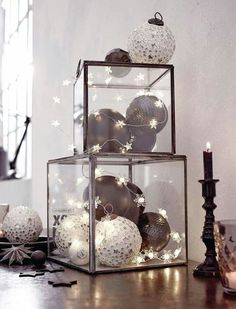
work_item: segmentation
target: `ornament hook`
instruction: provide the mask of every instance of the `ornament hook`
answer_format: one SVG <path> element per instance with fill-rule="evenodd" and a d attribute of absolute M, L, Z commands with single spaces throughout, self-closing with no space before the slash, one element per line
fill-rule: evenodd
<path fill-rule="evenodd" d="M 153 24 L 158 26 L 162 26 L 164 25 L 163 18 L 161 14 L 162 13 L 157 12 L 154 14 L 154 18 L 149 19 L 148 22 L 149 24 Z M 157 18 L 157 14 L 158 14 L 160 18 Z"/>

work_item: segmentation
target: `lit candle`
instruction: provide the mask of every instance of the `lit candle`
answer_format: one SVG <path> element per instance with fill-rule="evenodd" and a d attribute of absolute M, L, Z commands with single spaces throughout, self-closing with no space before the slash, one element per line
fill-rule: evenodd
<path fill-rule="evenodd" d="M 206 151 L 203 152 L 204 171 L 204 179 L 211 179 L 213 178 L 213 174 L 212 159 L 211 145 L 210 142 L 207 142 L 206 145 Z"/>

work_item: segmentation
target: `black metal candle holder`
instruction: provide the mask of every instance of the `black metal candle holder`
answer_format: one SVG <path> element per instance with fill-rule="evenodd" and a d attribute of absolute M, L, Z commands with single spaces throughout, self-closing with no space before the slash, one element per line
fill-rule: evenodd
<path fill-rule="evenodd" d="M 202 236 L 202 240 L 207 248 L 205 255 L 206 257 L 204 262 L 200 264 L 194 269 L 193 274 L 194 276 L 203 277 L 216 277 L 220 276 L 218 263 L 216 259 L 215 243 L 213 229 L 214 229 L 213 224 L 215 220 L 214 211 L 217 206 L 214 202 L 214 198 L 216 194 L 215 184 L 220 180 L 217 179 L 204 179 L 199 181 L 202 185 L 202 196 L 204 197 L 205 201 L 202 207 L 206 212 L 205 219 Z"/>

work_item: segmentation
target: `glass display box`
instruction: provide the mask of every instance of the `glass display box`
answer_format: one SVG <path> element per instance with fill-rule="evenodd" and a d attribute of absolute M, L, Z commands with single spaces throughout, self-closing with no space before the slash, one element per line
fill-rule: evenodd
<path fill-rule="evenodd" d="M 175 153 L 175 109 L 174 86 L 174 65 L 120 63 L 92 61 L 85 61 L 80 69 L 79 66 L 73 88 L 74 114 L 74 140 L 75 154 L 84 152 L 89 153 L 96 153 L 100 152 L 113 153 L 145 153 L 156 152 L 164 154 L 171 154 Z"/>
<path fill-rule="evenodd" d="M 48 246 L 48 258 L 55 262 L 90 273 L 100 273 L 161 267 L 166 266 L 183 265 L 187 264 L 187 218 L 186 173 L 186 157 L 181 155 L 139 154 L 114 154 L 97 153 L 95 154 L 81 154 L 70 157 L 50 160 L 48 164 L 48 239 L 53 239 L 54 246 Z"/>

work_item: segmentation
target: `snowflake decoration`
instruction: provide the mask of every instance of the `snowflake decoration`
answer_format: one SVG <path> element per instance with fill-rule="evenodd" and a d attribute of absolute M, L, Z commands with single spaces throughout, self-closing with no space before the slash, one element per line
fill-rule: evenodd
<path fill-rule="evenodd" d="M 1 262 L 8 260 L 9 260 L 9 266 L 15 262 L 18 263 L 23 264 L 23 260 L 26 259 L 30 259 L 30 256 L 32 252 L 31 250 L 25 247 L 23 246 L 25 245 L 21 245 L 19 246 L 13 246 L 9 248 L 3 249 L 2 249 L 4 252 L 0 254 L 2 256 L 3 256 L 1 260 L 0 261 Z"/>
<path fill-rule="evenodd" d="M 168 219 L 167 213 L 165 209 L 159 208 L 158 211 L 158 213 L 164 217 L 166 219 Z"/>
<path fill-rule="evenodd" d="M 143 194 L 136 194 L 136 196 L 134 200 L 134 201 L 137 205 L 137 207 L 141 207 L 142 205 L 144 208 L 146 203 L 145 198 Z"/>

